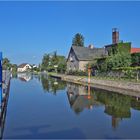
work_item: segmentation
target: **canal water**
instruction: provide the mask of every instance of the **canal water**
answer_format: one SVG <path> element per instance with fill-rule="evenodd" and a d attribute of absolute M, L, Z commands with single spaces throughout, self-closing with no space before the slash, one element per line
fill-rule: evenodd
<path fill-rule="evenodd" d="M 3 126 L 3 138 L 8 139 L 19 139 L 23 138 L 32 139 L 36 138 L 55 139 L 77 139 L 77 138 L 81 139 L 100 138 L 106 139 L 113 138 L 111 139 L 126 138 L 140 138 L 140 98 L 123 95 L 85 86 L 77 85 L 72 83 L 64 82 L 58 79 L 51 78 L 46 75 L 38 75 L 20 74 L 11 79 L 10 90 L 8 104 L 6 114 L 5 122 Z"/>

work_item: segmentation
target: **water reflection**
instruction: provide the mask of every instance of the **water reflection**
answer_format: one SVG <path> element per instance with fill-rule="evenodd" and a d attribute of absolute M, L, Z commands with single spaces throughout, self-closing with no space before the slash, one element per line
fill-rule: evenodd
<path fill-rule="evenodd" d="M 12 84 L 12 89 L 11 96 L 13 96 L 9 105 L 7 117 L 8 117 L 8 122 L 5 128 L 4 134 L 4 138 L 125 138 L 129 138 L 132 133 L 132 137 L 139 138 L 139 133 L 137 132 L 139 127 L 136 123 L 139 122 L 139 116 L 135 113 L 140 113 L 140 98 L 123 95 L 91 87 L 90 85 L 84 86 L 67 82 L 64 82 L 59 79 L 52 78 L 43 73 L 39 75 L 34 75 L 30 82 L 24 84 L 17 79 L 13 79 Z M 1 122 L 3 122 L 3 127 L 1 124 L 1 128 L 4 128 L 4 119 L 1 119 Z M 10 117 L 9 109 L 13 113 Z M 131 133 L 127 134 L 128 129 Z M 13 112 L 13 106 L 16 111 Z M 54 95 L 58 97 L 54 99 Z M 30 91 L 30 94 L 27 93 Z M 18 93 L 14 91 L 18 91 Z M 125 127 L 128 126 L 128 128 Z"/>
<path fill-rule="evenodd" d="M 32 74 L 30 73 L 18 73 L 17 76 L 21 81 L 26 82 L 30 81 L 32 78 Z"/>
<path fill-rule="evenodd" d="M 97 107 L 103 106 L 105 107 L 104 112 L 106 114 L 110 116 L 111 116 L 112 126 L 113 128 L 117 128 L 120 122 L 124 119 L 132 118 L 131 117 L 131 108 L 138 110 L 140 110 L 140 98 L 123 95 L 116 93 L 111 92 L 90 87 L 90 85 L 86 86 L 79 85 L 71 83 L 61 81 L 60 79 L 51 78 L 46 75 L 41 75 L 41 81 L 43 89 L 48 93 L 53 93 L 55 96 L 58 92 L 56 91 L 60 90 L 64 90 L 66 86 L 67 88 L 67 95 L 70 106 L 75 113 L 78 114 L 82 113 L 85 109 L 93 109 L 94 107 L 98 108 Z"/>
<path fill-rule="evenodd" d="M 77 115 L 78 114 L 84 110 L 85 108 L 88 109 L 92 109 L 94 105 L 95 106 L 99 106 L 101 105 L 96 99 L 96 97 L 94 93 L 92 94 L 91 95 L 90 85 L 88 85 L 88 87 L 80 85 L 78 85 L 71 83 L 67 83 L 67 94 L 69 102 L 71 107 L 74 111 Z"/>
<path fill-rule="evenodd" d="M 68 83 L 67 86 L 67 93 L 69 102 L 72 109 L 73 109 L 76 114 L 78 114 L 84 110 L 86 108 L 90 109 L 94 107 L 98 107 L 102 105 L 104 105 L 105 109 L 104 112 L 105 113 L 111 116 L 112 120 L 112 127 L 116 129 L 119 123 L 119 122 L 126 118 L 131 118 L 131 108 L 138 110 L 140 110 L 140 98 L 127 96 L 125 95 L 121 95 L 119 94 L 106 91 L 93 88 L 91 88 L 89 84 L 87 88 L 87 86 L 75 85 L 77 84 Z"/>
<path fill-rule="evenodd" d="M 117 128 L 119 124 L 119 122 L 123 121 L 123 119 L 127 119 L 131 118 L 131 108 L 135 109 L 136 110 L 140 110 L 140 98 L 136 97 L 126 96 L 128 95 L 123 95 L 116 93 L 103 90 L 94 88 L 93 89 L 90 85 L 86 86 L 80 85 L 72 83 L 65 82 L 60 80 L 61 79 L 50 78 L 49 76 L 45 75 L 41 75 L 40 81 L 41 79 L 42 86 L 45 92 L 54 94 L 55 96 L 58 92 L 56 91 L 60 90 L 64 90 L 66 86 L 67 91 L 67 95 L 70 106 L 73 111 L 78 115 L 84 111 L 86 109 L 92 109 L 102 106 L 104 106 L 104 113 L 110 116 L 111 116 L 112 126 L 113 128 Z"/>
<path fill-rule="evenodd" d="M 54 93 L 52 94 L 56 95 L 58 90 L 64 90 L 66 86 L 66 82 L 62 81 L 60 79 L 52 78 L 51 78 L 47 75 L 43 75 L 43 73 L 40 77 L 40 80 L 44 91 L 48 93 Z"/>
<path fill-rule="evenodd" d="M 135 97 L 127 96 L 126 95 L 122 95 L 115 93 L 108 92 L 106 91 L 102 91 L 102 92 L 98 90 L 96 90 L 95 93 L 98 101 L 102 102 L 105 106 L 105 110 L 104 112 L 109 115 L 112 116 L 112 126 L 113 128 L 117 128 L 119 122 L 124 119 L 127 118 L 131 118 L 131 108 L 138 110 L 140 110 L 140 102 L 139 98 Z"/>

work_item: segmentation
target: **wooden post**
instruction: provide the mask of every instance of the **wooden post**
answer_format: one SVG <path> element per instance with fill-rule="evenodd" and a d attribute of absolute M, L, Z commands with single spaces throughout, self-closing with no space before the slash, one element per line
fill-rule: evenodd
<path fill-rule="evenodd" d="M 91 99 L 91 93 L 90 88 L 90 84 L 88 84 L 88 99 Z"/>
<path fill-rule="evenodd" d="M 92 67 L 88 66 L 88 84 L 90 84 L 91 80 L 91 68 Z"/>

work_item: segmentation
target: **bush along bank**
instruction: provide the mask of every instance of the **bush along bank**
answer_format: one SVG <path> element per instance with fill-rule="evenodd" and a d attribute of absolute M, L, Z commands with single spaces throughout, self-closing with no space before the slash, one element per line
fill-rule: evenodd
<path fill-rule="evenodd" d="M 140 67 L 122 67 L 118 68 L 113 68 L 112 70 L 103 72 L 98 72 L 96 75 L 96 76 L 101 77 L 106 77 L 115 78 L 119 78 L 120 79 L 121 78 L 130 80 L 134 80 L 139 81 L 140 79 Z"/>

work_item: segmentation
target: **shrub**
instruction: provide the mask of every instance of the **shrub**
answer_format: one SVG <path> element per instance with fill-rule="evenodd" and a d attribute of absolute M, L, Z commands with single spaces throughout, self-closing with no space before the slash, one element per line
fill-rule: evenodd
<path fill-rule="evenodd" d="M 132 66 L 140 66 L 140 53 L 133 53 L 132 55 L 131 53 L 132 61 Z"/>
<path fill-rule="evenodd" d="M 71 70 L 67 72 L 67 75 L 71 75 L 80 76 L 87 76 L 88 75 L 87 72 L 86 72 L 79 70 L 80 71 L 77 70 L 73 71 Z"/>

